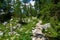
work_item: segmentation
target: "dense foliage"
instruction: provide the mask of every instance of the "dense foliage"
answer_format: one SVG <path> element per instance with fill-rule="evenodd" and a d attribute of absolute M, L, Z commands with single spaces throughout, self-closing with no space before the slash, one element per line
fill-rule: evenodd
<path fill-rule="evenodd" d="M 30 35 L 31 35 L 31 31 L 33 27 L 35 27 L 35 25 L 39 18 L 40 20 L 43 20 L 43 25 L 44 23 L 51 23 L 51 28 L 47 29 L 48 31 L 46 31 L 44 30 L 44 33 L 46 33 L 46 35 L 50 40 L 60 40 L 60 17 L 59 16 L 60 16 L 60 0 L 33 0 L 36 1 L 33 9 L 33 6 L 30 3 L 29 5 L 26 5 L 26 3 L 29 3 L 29 0 L 23 0 L 24 3 L 24 5 L 22 4 L 22 2 L 20 2 L 20 0 L 16 0 L 16 1 L 13 0 L 13 1 L 12 0 L 0 0 L 0 27 L 1 29 L 0 30 L 4 32 L 4 35 L 3 36 L 0 36 L 0 38 L 1 40 L 5 40 L 5 39 L 8 40 L 9 39 L 9 40 L 12 40 L 11 38 L 13 38 L 13 40 L 31 40 L 31 36 Z M 9 31 L 10 32 L 10 29 L 9 28 L 10 28 L 10 23 L 12 24 L 12 27 L 13 27 L 18 24 L 18 23 L 22 25 L 22 27 L 18 29 L 13 30 L 17 32 L 19 36 L 18 36 L 14 34 L 14 35 L 10 35 L 11 36 L 7 35 Z M 3 22 L 5 22 L 5 21 L 8 22 L 6 25 L 3 25 Z M 36 17 L 36 19 L 33 19 L 32 17 Z M 14 19 L 11 22 L 10 19 Z M 30 17 L 30 22 L 27 21 L 29 20 Z M 5 26 L 8 26 L 8 28 L 6 28 Z M 18 20 L 18 22 L 15 21 Z M 15 23 L 16 22 L 16 24 Z M 5 30 L 7 30 L 5 31 Z M 23 30 L 21 31 L 21 30 Z M 26 31 L 28 31 L 26 32 Z M 12 22 L 12 23 L 11 23 Z M 17 37 L 16 36 L 17 36 Z"/>

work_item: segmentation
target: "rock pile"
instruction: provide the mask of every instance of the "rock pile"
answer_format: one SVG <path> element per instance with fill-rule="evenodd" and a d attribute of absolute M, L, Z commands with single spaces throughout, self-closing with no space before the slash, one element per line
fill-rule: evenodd
<path fill-rule="evenodd" d="M 50 23 L 49 23 L 42 25 L 42 21 L 39 21 L 36 25 L 35 29 L 34 27 L 32 31 L 33 37 L 32 35 L 32 40 L 48 40 L 46 36 L 45 37 L 45 33 L 44 35 L 42 31 L 44 29 L 48 29 L 46 28 L 50 27 Z"/>

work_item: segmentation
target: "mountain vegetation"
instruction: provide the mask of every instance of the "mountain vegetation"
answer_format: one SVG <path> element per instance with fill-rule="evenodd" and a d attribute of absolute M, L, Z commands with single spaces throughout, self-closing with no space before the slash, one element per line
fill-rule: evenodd
<path fill-rule="evenodd" d="M 42 32 L 47 34 L 46 35 L 49 39 L 50 40 L 60 40 L 60 16 L 59 18 L 60 14 L 60 0 L 32 0 L 35 1 L 35 5 L 33 6 L 32 7 L 31 2 L 30 4 L 28 0 L 23 0 L 23 2 L 22 2 L 19 0 L 14 1 L 16 0 L 0 0 L 0 40 L 33 40 L 31 38 L 32 32 L 31 34 L 32 29 L 37 25 L 35 24 L 39 21 L 37 20 L 42 20 L 44 25 L 44 23 L 50 23 L 51 24 L 51 28 L 45 29 L 49 31 L 42 30 L 44 31 Z M 28 4 L 30 5 L 25 5 Z"/>

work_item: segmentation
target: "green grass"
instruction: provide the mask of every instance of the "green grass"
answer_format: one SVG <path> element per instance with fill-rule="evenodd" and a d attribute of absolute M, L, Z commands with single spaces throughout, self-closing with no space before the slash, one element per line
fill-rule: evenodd
<path fill-rule="evenodd" d="M 15 34 L 12 34 L 12 35 L 8 35 L 8 32 L 10 32 L 10 29 L 9 26 L 10 26 L 10 23 L 8 23 L 6 26 L 7 26 L 8 28 L 7 28 L 3 24 L 0 24 L 0 28 L 1 30 L 0 31 L 3 31 L 4 32 L 4 35 L 3 36 L 0 36 L 0 40 L 31 40 L 31 34 L 33 33 L 31 32 L 33 27 L 35 27 L 35 25 L 37 21 L 36 20 L 32 20 L 33 21 L 28 23 L 28 24 L 25 25 L 22 25 L 22 27 L 20 29 L 16 29 L 15 32 L 17 32 L 18 33 L 18 35 Z M 16 20 L 13 20 L 12 22 L 14 27 L 18 23 L 15 24 L 15 22 Z M 6 30 L 6 31 L 5 30 Z M 4 32 L 5 31 L 5 32 Z"/>

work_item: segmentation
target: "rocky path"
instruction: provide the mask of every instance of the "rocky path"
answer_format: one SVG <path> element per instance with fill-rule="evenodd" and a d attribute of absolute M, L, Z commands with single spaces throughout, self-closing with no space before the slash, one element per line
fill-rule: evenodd
<path fill-rule="evenodd" d="M 46 34 L 43 34 L 42 30 L 48 28 L 46 27 L 50 27 L 50 24 L 49 23 L 42 25 L 42 23 L 41 25 L 42 21 L 39 21 L 36 25 L 36 27 L 32 30 L 33 36 L 32 35 L 32 40 L 48 40 L 46 36 L 44 35 Z"/>

